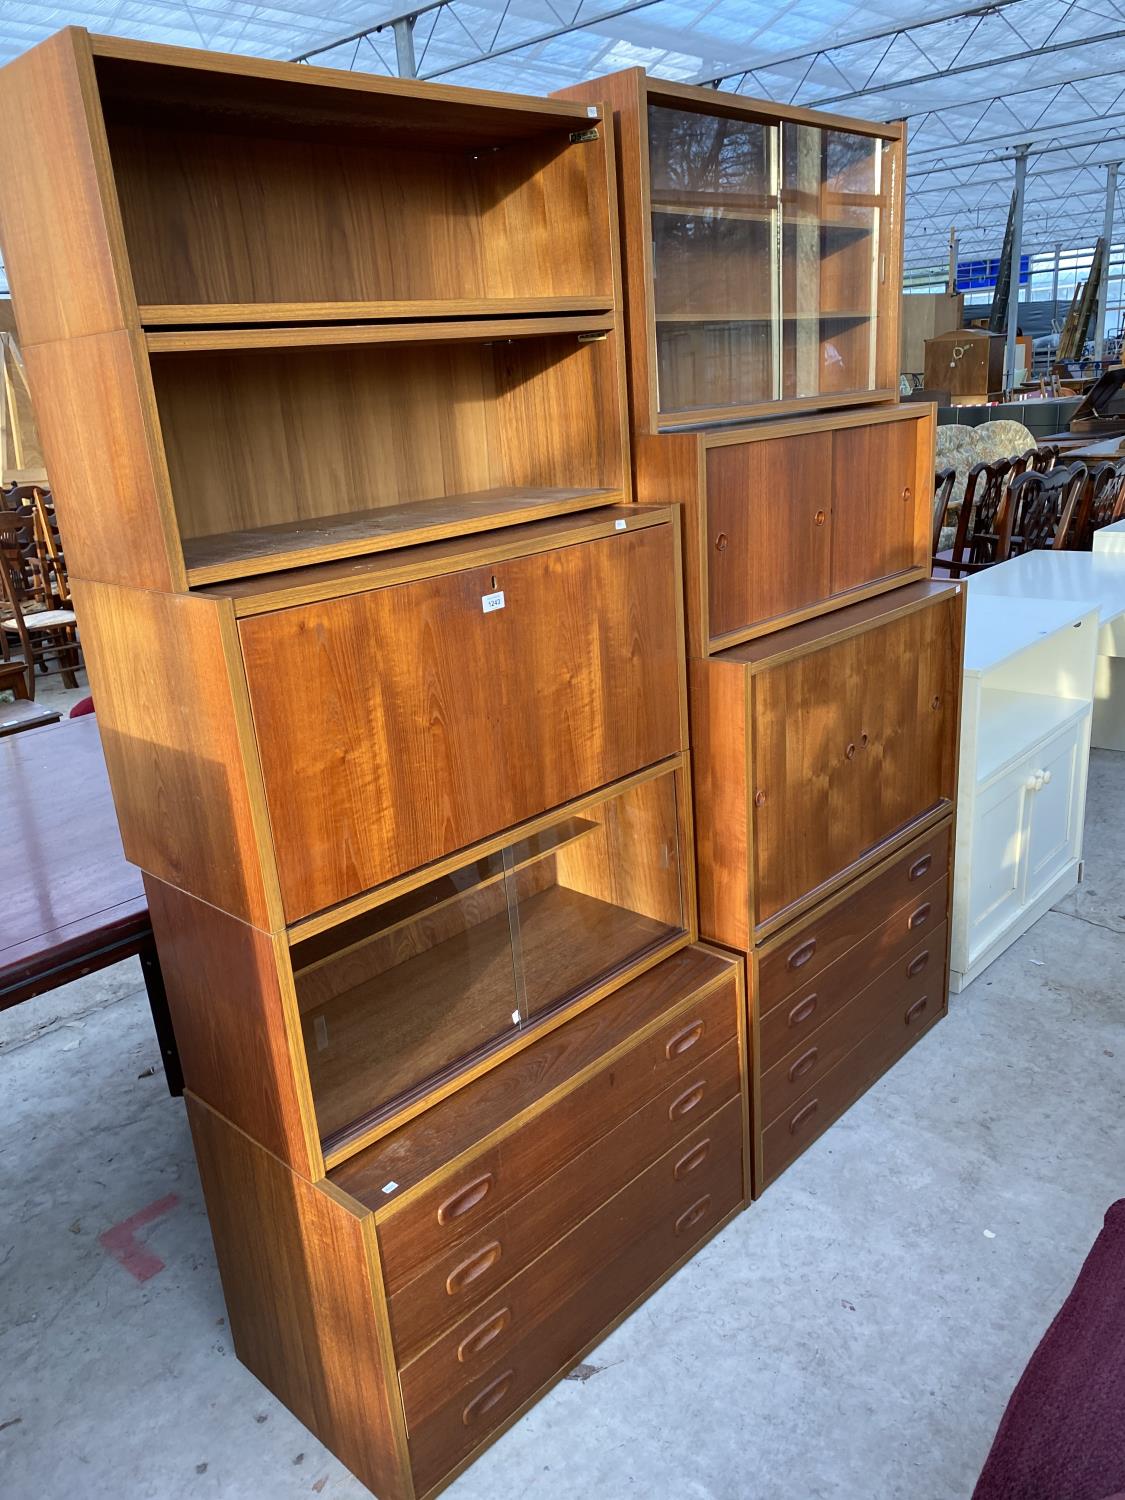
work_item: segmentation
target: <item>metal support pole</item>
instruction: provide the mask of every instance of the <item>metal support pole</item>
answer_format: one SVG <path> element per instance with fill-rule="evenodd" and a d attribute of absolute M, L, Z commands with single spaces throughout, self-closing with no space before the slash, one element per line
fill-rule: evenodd
<path fill-rule="evenodd" d="M 1117 184 L 1118 163 L 1107 164 L 1106 195 L 1102 234 L 1103 252 L 1099 286 L 1094 345 L 1094 361 L 1102 361 L 1104 354 L 1105 331 L 1109 283 L 1109 268 L 1114 222 L 1115 201 Z"/>
<path fill-rule="evenodd" d="M 951 226 L 949 233 L 949 268 L 946 292 L 952 297 L 956 292 L 956 287 L 958 252 L 958 244 L 955 226 Z"/>
<path fill-rule="evenodd" d="M 1011 265 L 1008 308 L 1006 359 L 1006 383 L 1009 390 L 1013 389 L 1015 384 L 1016 366 L 1015 362 L 1023 220 L 1028 147 L 1023 145 L 1018 151 L 1015 160 L 1014 208 L 1012 220 Z"/>
<path fill-rule="evenodd" d="M 1058 286 L 1062 244 L 1056 241 L 1053 269 L 1052 284 L 1052 324 L 1057 323 Z"/>
<path fill-rule="evenodd" d="M 397 71 L 400 78 L 414 79 L 417 74 L 413 35 L 416 17 L 412 15 L 398 17 L 392 24 L 395 42 Z"/>

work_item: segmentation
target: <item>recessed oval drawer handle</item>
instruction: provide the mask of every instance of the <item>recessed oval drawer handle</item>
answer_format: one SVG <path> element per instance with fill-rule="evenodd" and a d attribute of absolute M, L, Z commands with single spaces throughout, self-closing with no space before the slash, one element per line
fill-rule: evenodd
<path fill-rule="evenodd" d="M 926 922 L 930 915 L 932 910 L 932 903 L 925 902 L 912 912 L 908 920 L 908 929 L 913 930 L 922 925 Z"/>
<path fill-rule="evenodd" d="M 486 1173 L 450 1197 L 441 1204 L 437 1212 L 438 1223 L 445 1225 L 472 1210 L 487 1196 L 494 1182 L 492 1173 Z"/>
<path fill-rule="evenodd" d="M 668 1113 L 670 1121 L 681 1118 L 696 1108 L 703 1099 L 705 1090 L 703 1082 L 699 1082 L 685 1091 L 670 1105 Z"/>
<path fill-rule="evenodd" d="M 497 1378 L 474 1398 L 463 1410 L 463 1424 L 467 1426 L 484 1416 L 501 1402 L 507 1394 L 515 1375 L 514 1370 L 509 1369 Z"/>
<path fill-rule="evenodd" d="M 790 1119 L 789 1126 L 790 1134 L 795 1134 L 802 1124 L 818 1110 L 818 1099 L 813 1099 L 800 1110 Z"/>
<path fill-rule="evenodd" d="M 928 963 L 930 956 L 930 950 L 925 950 L 911 961 L 907 968 L 907 977 L 914 977 L 924 969 Z"/>
<path fill-rule="evenodd" d="M 915 861 L 910 867 L 908 873 L 908 880 L 913 881 L 919 879 L 929 870 L 932 864 L 932 854 L 927 853 Z"/>
<path fill-rule="evenodd" d="M 464 1338 L 458 1347 L 457 1354 L 458 1361 L 463 1363 L 477 1356 L 493 1343 L 511 1325 L 511 1313 L 509 1307 L 505 1307 Z"/>
<path fill-rule="evenodd" d="M 791 952 L 787 959 L 787 966 L 791 969 L 797 969 L 805 965 L 814 955 L 817 944 L 816 938 L 812 938 Z"/>
<path fill-rule="evenodd" d="M 699 1167 L 709 1155 L 711 1142 L 709 1138 L 700 1142 L 685 1154 L 675 1165 L 673 1169 L 673 1176 L 676 1181 L 681 1180 Z"/>
<path fill-rule="evenodd" d="M 499 1262 L 502 1252 L 500 1242 L 494 1241 L 463 1262 L 451 1272 L 446 1281 L 447 1295 L 458 1295 Z"/>
<path fill-rule="evenodd" d="M 816 1063 L 818 1056 L 818 1046 L 813 1046 L 792 1064 L 788 1072 L 788 1078 L 790 1082 L 794 1082 L 808 1072 Z"/>
<path fill-rule="evenodd" d="M 711 1204 L 711 1195 L 707 1194 L 701 1198 L 681 1215 L 675 1222 L 674 1231 L 678 1234 L 690 1229 L 699 1223 L 707 1213 Z"/>
<path fill-rule="evenodd" d="M 923 996 L 913 1003 L 907 1011 L 905 1017 L 905 1024 L 910 1025 L 912 1021 L 924 1011 L 928 1003 L 928 996 Z"/>
<path fill-rule="evenodd" d="M 669 1040 L 665 1047 L 666 1058 L 671 1059 L 686 1052 L 700 1040 L 704 1033 L 705 1027 L 704 1021 L 700 1019 L 685 1027 Z"/>
<path fill-rule="evenodd" d="M 792 1027 L 801 1025 L 813 1014 L 817 1006 L 818 1000 L 817 992 L 814 992 L 803 999 L 790 1010 L 787 1025 Z"/>

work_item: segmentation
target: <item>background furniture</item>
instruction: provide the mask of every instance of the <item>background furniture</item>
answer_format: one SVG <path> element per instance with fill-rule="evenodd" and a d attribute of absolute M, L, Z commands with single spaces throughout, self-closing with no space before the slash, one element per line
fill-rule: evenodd
<path fill-rule="evenodd" d="M 964 319 L 964 296 L 960 293 L 904 293 L 901 298 L 900 324 L 901 330 L 901 347 L 899 368 L 902 373 L 921 380 L 925 375 L 925 342 L 938 335 L 961 329 Z"/>
<path fill-rule="evenodd" d="M 126 856 L 141 867 L 182 1059 L 190 1121 L 238 1356 L 380 1497 L 413 1500 L 442 1486 L 747 1201 L 747 1013 L 741 962 L 697 940 L 678 513 L 632 504 L 619 335 L 611 125 L 597 106 L 484 93 L 103 39 L 71 29 L 8 66 L 0 96 L 0 218 L 39 428 L 51 453 L 70 570 Z M 40 238 L 44 220 L 82 225 L 81 235 Z"/>
<path fill-rule="evenodd" d="M 611 102 L 618 132 L 624 280 L 630 344 L 634 432 L 652 433 L 683 425 L 895 399 L 898 383 L 903 154 L 901 126 L 832 116 L 648 77 L 635 68 L 562 91 L 560 97 Z"/>
<path fill-rule="evenodd" d="M 95 719 L 91 717 L 7 738 L 0 748 L 0 849 L 0 910 L 4 915 L 4 941 L 0 951 L 0 1009 L 7 1008 L 134 955 L 139 957 L 170 1093 L 178 1096 L 183 1089 L 179 1060 L 140 873 L 125 861 Z"/>
<path fill-rule="evenodd" d="M 1125 520 L 1118 520 L 1096 531 L 1092 538 L 1092 549 L 1094 553 L 1115 554 L 1121 553 L 1125 555 Z"/>
<path fill-rule="evenodd" d="M 979 330 L 961 328 L 927 339 L 925 349 L 925 386 L 950 391 L 953 405 L 984 403 L 1004 389 L 1004 336 Z"/>
<path fill-rule="evenodd" d="M 970 584 L 966 625 L 959 802 L 952 925 L 951 986 L 957 993 L 1078 882 L 1081 857 L 1097 636 L 1097 612 L 1082 603 L 991 594 L 986 587 L 992 576 L 1016 565 L 1009 562 L 974 578 Z"/>
<path fill-rule="evenodd" d="M 1093 747 L 1125 751 L 1125 560 L 1110 552 L 1036 551 L 1013 559 L 973 580 L 978 593 L 1028 601 L 1069 601 L 1097 608 L 1099 621 L 1091 741 Z"/>

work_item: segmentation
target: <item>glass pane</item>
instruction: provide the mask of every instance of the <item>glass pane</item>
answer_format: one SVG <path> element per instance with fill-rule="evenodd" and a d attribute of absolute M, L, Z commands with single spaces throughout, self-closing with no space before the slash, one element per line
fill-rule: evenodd
<path fill-rule="evenodd" d="M 678 838 L 675 777 L 670 773 L 633 788 L 560 825 L 557 849 L 547 859 L 523 864 L 516 876 L 516 926 L 524 988 L 524 1012 L 530 1020 L 565 1004 L 615 975 L 685 930 Z"/>
<path fill-rule="evenodd" d="M 773 331 L 776 319 L 775 245 L 777 204 L 774 170 L 776 131 L 756 122 L 653 105 L 649 111 L 650 171 L 658 394 L 661 411 L 689 411 L 772 399 L 776 394 L 776 360 Z"/>
<path fill-rule="evenodd" d="M 875 340 L 877 321 L 877 284 L 882 142 L 878 138 L 787 123 L 782 130 L 782 395 L 790 397 L 870 390 L 875 386 Z"/>
<path fill-rule="evenodd" d="M 500 854 L 473 863 L 324 934 L 294 946 L 292 951 L 299 1010 L 321 1138 L 335 1139 L 382 1114 L 517 1030 L 521 1025 L 510 922 L 509 878 Z"/>

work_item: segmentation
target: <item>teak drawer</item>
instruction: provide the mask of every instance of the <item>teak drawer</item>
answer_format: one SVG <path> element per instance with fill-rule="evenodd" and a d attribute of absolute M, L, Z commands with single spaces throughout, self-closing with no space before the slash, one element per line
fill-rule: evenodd
<path fill-rule="evenodd" d="M 833 1123 L 947 1011 L 947 981 L 943 949 L 940 971 L 934 971 L 936 982 L 921 994 L 892 1003 L 878 1024 L 820 1079 L 816 1086 L 791 1103 L 762 1131 L 763 1187 L 769 1184 Z"/>
<path fill-rule="evenodd" d="M 741 1106 L 734 1100 L 526 1269 L 520 1277 L 450 1330 L 399 1373 L 410 1446 L 420 1493 L 437 1481 L 546 1382 L 561 1371 L 737 1205 L 741 1196 Z"/>
<path fill-rule="evenodd" d="M 816 1030 L 802 1038 L 785 1056 L 772 1063 L 772 1053 L 761 1047 L 762 1072 L 760 1082 L 762 1121 L 768 1126 L 797 1100 L 816 1088 L 861 1039 L 876 1027 L 885 1014 L 896 1007 L 906 1016 L 932 1016 L 937 1008 L 945 1004 L 944 971 L 948 928 L 943 921 L 927 940 L 917 945 L 850 998 L 841 993 L 841 1002 Z"/>
<path fill-rule="evenodd" d="M 767 1010 L 759 1010 L 758 1047 L 762 1067 L 770 1067 L 830 1019 L 847 1001 L 887 967 L 905 956 L 912 961 L 920 950 L 944 961 L 944 937 L 938 938 L 948 913 L 948 877 L 944 877 L 897 911 L 878 928 L 863 937 L 813 979 L 797 986 Z"/>
<path fill-rule="evenodd" d="M 807 922 L 771 940 L 759 956 L 757 971 L 757 1007 L 762 1017 L 810 984 L 866 938 L 856 960 L 873 963 L 872 974 L 902 946 L 908 946 L 923 929 L 944 919 L 948 891 L 935 892 L 933 888 L 948 877 L 952 824 L 947 820 L 936 830 L 911 844 L 906 850 L 878 870 L 871 879 Z M 839 970 L 833 967 L 830 982 L 839 985 Z"/>
<path fill-rule="evenodd" d="M 677 538 L 669 522 L 479 566 L 242 618 L 239 630 L 286 919 L 295 921 L 678 753 L 684 744 Z"/>
<path fill-rule="evenodd" d="M 701 933 L 745 952 L 897 851 L 952 810 L 956 789 L 964 599 L 960 585 L 919 583 L 689 665 Z"/>
<path fill-rule="evenodd" d="M 628 1117 L 504 1211 L 496 1214 L 431 1261 L 388 1301 L 397 1357 L 404 1361 L 441 1330 L 510 1279 L 655 1160 L 694 1131 L 699 1121 L 740 1095 L 740 1049 L 734 1039 L 698 1062 L 652 1101 Z"/>
<path fill-rule="evenodd" d="M 393 1297 L 431 1258 L 448 1253 L 574 1157 L 607 1134 L 649 1100 L 675 1086 L 693 1084 L 705 1058 L 736 1038 L 737 1020 L 733 986 L 722 986 L 702 996 L 696 1004 L 681 1010 L 635 1046 L 609 1060 L 598 1072 L 537 1112 L 504 1137 L 462 1157 L 455 1168 L 378 1222 L 378 1236 L 388 1294 Z M 616 1189 L 607 1186 L 602 1198 Z"/>

